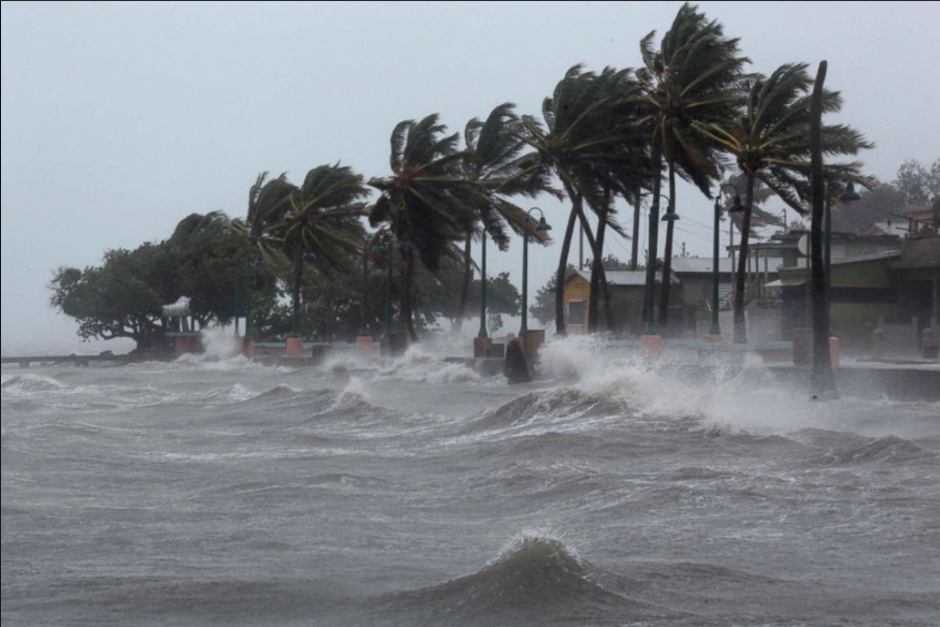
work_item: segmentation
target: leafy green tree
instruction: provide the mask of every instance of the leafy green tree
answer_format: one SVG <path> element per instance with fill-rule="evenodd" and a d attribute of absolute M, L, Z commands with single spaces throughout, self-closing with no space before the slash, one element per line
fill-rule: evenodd
<path fill-rule="evenodd" d="M 602 263 L 605 271 L 631 271 L 631 264 L 623 262 L 613 254 L 608 254 L 603 258 Z M 593 258 L 586 261 L 591 265 L 593 265 Z"/>
<path fill-rule="evenodd" d="M 906 205 L 910 207 L 929 207 L 940 195 L 940 159 L 935 160 L 928 170 L 915 159 L 908 159 L 903 162 L 892 185 L 895 189 L 903 195 Z"/>
<path fill-rule="evenodd" d="M 251 254 L 251 242 L 233 230 L 224 214 L 216 212 L 204 215 L 193 214 L 180 221 L 170 239 L 157 243 L 146 243 L 134 250 L 114 250 L 106 252 L 101 265 L 84 269 L 64 268 L 57 270 L 50 285 L 52 307 L 79 322 L 78 335 L 84 339 L 130 338 L 136 341 L 140 351 L 165 348 L 166 323 L 161 318 L 161 307 L 185 296 L 190 298 L 191 316 L 201 329 L 215 322 L 228 323 L 236 312 L 233 297 L 240 261 Z M 276 281 L 271 268 L 261 268 L 252 275 L 252 292 L 256 303 L 273 302 L 276 297 Z"/>
<path fill-rule="evenodd" d="M 229 218 L 222 212 L 212 212 L 207 214 L 192 214 L 180 221 L 171 237 L 162 243 L 166 259 L 172 263 L 172 282 L 163 288 L 164 297 L 173 300 L 182 294 L 191 298 L 190 308 L 193 316 L 203 326 L 216 322 L 227 324 L 237 315 L 244 315 L 246 309 L 244 300 L 250 297 L 255 300 L 275 298 L 275 278 L 271 268 L 253 268 L 251 273 L 245 272 L 245 261 L 252 258 L 253 254 L 248 240 L 233 229 Z M 244 292 L 241 303 L 235 303 L 234 296 L 238 291 L 235 285 L 236 279 Z"/>
<path fill-rule="evenodd" d="M 53 293 L 50 299 L 51 306 L 79 323 L 78 334 L 83 340 L 126 338 L 134 340 L 141 351 L 163 347 L 165 329 L 160 318 L 161 306 L 166 302 L 158 290 L 159 284 L 167 279 L 158 275 L 153 270 L 165 271 L 166 267 L 159 258 L 163 253 L 158 245 L 146 244 L 133 251 L 120 249 L 105 252 L 102 266 L 84 268 L 61 268 L 56 271 L 49 286 Z"/>
<path fill-rule="evenodd" d="M 669 198 L 676 207 L 676 174 L 691 182 L 709 198 L 711 184 L 720 176 L 721 158 L 718 150 L 693 130 L 696 124 L 726 124 L 733 120 L 742 99 L 738 85 L 748 59 L 739 54 L 738 40 L 725 37 L 722 24 L 714 20 L 710 21 L 696 6 L 685 3 L 678 12 L 669 31 L 664 36 L 657 51 L 654 47 L 655 30 L 641 40 L 640 47 L 644 65 L 637 73 L 651 111 L 646 123 L 652 134 L 652 163 L 657 174 L 654 178 L 651 220 L 659 221 L 662 160 L 666 163 L 669 185 Z M 675 222 L 668 221 L 663 258 L 665 276 L 670 276 Z M 668 325 L 670 281 L 663 281 L 660 294 L 659 325 L 665 329 Z M 657 258 L 655 243 L 649 253 L 652 260 Z"/>
<path fill-rule="evenodd" d="M 734 341 L 740 344 L 747 341 L 744 313 L 748 248 L 755 194 L 755 183 L 759 180 L 790 207 L 802 214 L 806 212 L 806 202 L 810 197 L 810 144 L 809 137 L 811 105 L 810 89 L 813 84 L 805 64 L 784 64 L 768 77 L 758 75 L 743 81 L 748 93 L 745 107 L 739 118 L 729 123 L 700 123 L 696 126 L 703 134 L 736 158 L 738 165 L 746 176 L 745 208 L 741 230 L 741 246 L 736 277 L 734 300 Z M 824 125 L 821 129 L 822 151 L 828 155 L 854 155 L 863 149 L 873 147 L 859 132 L 846 125 Z M 829 188 L 832 192 L 843 186 L 838 183 L 852 180 L 871 186 L 873 182 L 860 174 L 860 162 L 826 164 L 826 176 L 835 183 Z M 821 94 L 823 111 L 834 113 L 841 110 L 841 94 L 827 90 Z"/>
<path fill-rule="evenodd" d="M 552 274 L 549 280 L 535 294 L 534 302 L 529 308 L 529 314 L 537 320 L 544 326 L 556 319 L 556 312 L 557 274 Z M 565 280 L 578 270 L 573 265 L 568 264 L 565 273 Z"/>
<path fill-rule="evenodd" d="M 519 315 L 521 296 L 516 286 L 511 283 L 508 272 L 501 272 L 496 277 L 487 277 L 487 312 L 493 314 Z M 448 304 L 448 299 L 452 294 L 453 286 L 448 284 L 445 279 L 440 281 L 443 288 L 441 298 L 437 300 L 436 307 L 441 315 L 456 320 L 460 312 Z M 469 298 L 473 301 L 479 301 L 481 283 L 480 279 L 474 279 L 468 287 Z"/>

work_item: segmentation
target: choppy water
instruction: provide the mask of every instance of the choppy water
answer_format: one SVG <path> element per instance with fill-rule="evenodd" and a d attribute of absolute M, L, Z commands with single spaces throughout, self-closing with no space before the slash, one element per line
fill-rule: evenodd
<path fill-rule="evenodd" d="M 369 364 L 348 356 L 311 370 L 260 367 L 238 359 L 195 359 L 121 367 L 4 370 L 2 377 L 2 625 L 492 625 L 935 626 L 940 624 L 940 405 L 852 399 L 817 404 L 778 386 L 758 368 L 708 381 L 676 381 L 667 364 L 654 369 L 605 354 L 594 343 L 571 340 L 550 346 L 544 361 L 551 378 L 529 386 L 511 387 L 415 349 L 395 363 Z"/>

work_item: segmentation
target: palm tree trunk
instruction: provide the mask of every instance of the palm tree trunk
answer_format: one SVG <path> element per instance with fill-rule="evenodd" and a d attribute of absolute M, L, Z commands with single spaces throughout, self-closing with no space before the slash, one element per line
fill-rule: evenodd
<path fill-rule="evenodd" d="M 588 332 L 593 333 L 598 330 L 599 306 L 601 299 L 601 286 L 602 278 L 606 278 L 603 263 L 603 247 L 607 224 L 610 196 L 609 190 L 605 190 L 605 206 L 600 213 L 596 241 L 592 242 L 593 257 L 591 273 L 588 313 Z M 610 321 L 608 318 L 608 327 Z"/>
<path fill-rule="evenodd" d="M 755 181 L 754 173 L 748 172 L 745 202 L 745 209 L 742 222 L 740 246 L 738 257 L 738 268 L 735 276 L 733 326 L 733 343 L 747 343 L 747 332 L 745 312 L 746 299 L 747 266 L 749 239 Z"/>
<path fill-rule="evenodd" d="M 666 334 L 668 330 L 668 324 L 670 293 L 670 283 L 673 240 L 675 221 L 671 220 L 667 222 L 667 228 L 664 253 L 663 279 L 661 287 L 658 326 L 661 334 Z M 669 161 L 669 198 L 671 202 L 673 213 L 675 210 L 675 195 L 676 191 L 675 184 L 675 172 L 673 163 Z"/>
<path fill-rule="evenodd" d="M 569 185 L 565 185 L 567 192 L 573 203 L 564 237 L 556 275 L 555 298 L 556 320 L 556 335 L 565 336 L 566 332 L 564 300 L 564 294 L 567 265 L 575 224 L 579 215 L 582 201 L 580 195 L 575 194 Z"/>
<path fill-rule="evenodd" d="M 414 286 L 413 276 L 414 272 L 414 249 L 408 249 L 405 253 L 406 258 L 404 284 L 404 290 L 402 307 L 405 325 L 411 341 L 418 342 L 419 338 L 415 328 L 413 312 Z"/>
<path fill-rule="evenodd" d="M 647 332 L 653 330 L 648 328 L 648 323 L 652 318 L 656 279 L 655 275 L 658 244 L 658 237 L 654 236 L 657 232 L 660 209 L 661 181 L 662 153 L 658 143 L 653 144 L 652 161 L 654 172 L 653 193 L 648 228 L 650 235 L 649 248 L 647 258 L 647 287 L 644 293 L 643 307 L 640 319 L 640 328 Z"/>
<path fill-rule="evenodd" d="M 458 300 L 454 326 L 453 329 L 456 333 L 461 331 L 465 315 L 469 291 L 469 287 L 472 279 L 472 257 L 471 253 L 472 237 L 472 233 L 467 233 L 465 241 L 464 258 L 464 271 L 461 288 Z"/>
<path fill-rule="evenodd" d="M 641 208 L 642 203 L 640 197 L 638 196 L 634 204 L 633 233 L 633 238 L 631 254 L 630 267 L 631 271 L 636 271 L 638 266 L 638 259 L 640 232 Z"/>
<path fill-rule="evenodd" d="M 812 390 L 815 396 L 832 397 L 836 395 L 835 383 L 831 367 L 828 334 L 828 321 L 825 303 L 825 278 L 823 264 L 822 224 L 824 197 L 823 182 L 823 169 L 821 145 L 821 124 L 823 93 L 823 86 L 827 71 L 827 61 L 820 62 L 812 96 L 810 130 L 812 221 L 811 231 L 813 340 L 813 364 L 811 380 Z"/>

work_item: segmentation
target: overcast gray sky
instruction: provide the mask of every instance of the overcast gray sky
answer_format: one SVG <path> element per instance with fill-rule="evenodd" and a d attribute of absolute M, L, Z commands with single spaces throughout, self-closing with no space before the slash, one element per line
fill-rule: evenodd
<path fill-rule="evenodd" d="M 96 265 L 106 248 L 133 248 L 145 241 L 164 239 L 185 214 L 220 210 L 243 216 L 249 187 L 259 172 L 286 173 L 298 184 L 311 166 L 339 161 L 370 177 L 388 172 L 389 135 L 396 122 L 437 112 L 454 131 L 505 101 L 516 102 L 521 113 L 538 113 L 541 102 L 571 65 L 633 67 L 639 64 L 638 41 L 651 30 L 667 30 L 681 2 L 359 3 L 22 3 L 2 3 L 2 352 L 80 349 L 73 323 L 49 310 L 47 285 L 55 267 Z M 844 92 L 843 120 L 861 129 L 878 147 L 862 156 L 870 173 L 891 180 L 904 158 L 915 158 L 926 164 L 940 156 L 940 37 L 940 4 L 932 2 L 700 2 L 701 7 L 740 40 L 756 71 L 770 72 L 783 62 L 829 60 L 827 86 Z M 689 187 L 678 192 L 679 239 L 695 254 L 708 255 L 708 240 L 710 202 Z M 542 286 L 557 262 L 557 247 L 534 252 L 530 286 Z M 493 270 L 511 270 L 518 285 L 521 249 L 516 241 L 508 254 L 490 256 Z M 551 222 L 561 226 L 564 210 L 558 202 L 540 198 Z M 629 241 L 613 241 L 609 251 L 626 260 Z"/>

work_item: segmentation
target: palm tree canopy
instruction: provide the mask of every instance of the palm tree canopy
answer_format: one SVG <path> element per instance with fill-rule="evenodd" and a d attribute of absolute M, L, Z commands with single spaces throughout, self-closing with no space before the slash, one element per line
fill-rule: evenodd
<path fill-rule="evenodd" d="M 448 135 L 437 114 L 432 114 L 417 122 L 409 119 L 398 124 L 391 135 L 391 176 L 372 178 L 368 184 L 382 193 L 370 212 L 370 223 L 375 226 L 386 221 L 399 238 L 407 237 L 420 255 L 423 265 L 434 272 L 451 243 L 461 238 L 475 227 L 476 213 L 474 205 L 474 186 L 465 179 L 460 169 L 464 154 L 458 150 L 459 134 Z"/>
<path fill-rule="evenodd" d="M 544 191 L 560 198 L 564 196 L 551 186 L 551 170 L 546 167 L 527 167 L 533 163 L 538 163 L 537 154 L 525 153 L 529 145 L 511 130 L 520 122 L 512 103 L 504 103 L 494 108 L 484 123 L 474 117 L 466 126 L 464 134 L 465 149 L 462 169 L 467 181 L 477 184 L 477 192 L 474 197 L 481 221 L 487 230 L 504 235 L 507 226 L 520 236 L 527 231 L 530 238 L 547 245 L 551 240 L 547 232 L 536 230 L 537 222 L 527 217 L 526 210 L 507 199 L 511 196 L 521 195 L 532 199 Z"/>
<path fill-rule="evenodd" d="M 290 209 L 284 223 L 280 225 L 285 247 L 290 250 L 298 248 L 303 252 L 311 252 L 315 255 L 314 262 L 323 269 L 328 269 L 351 272 L 350 261 L 363 245 L 365 231 L 360 218 L 366 215 L 366 206 L 363 201 L 369 195 L 362 176 L 357 174 L 349 167 L 338 164 L 332 165 L 323 165 L 315 167 L 308 172 L 301 187 L 294 189 L 290 201 Z"/>
<path fill-rule="evenodd" d="M 781 216 L 769 212 L 765 207 L 765 203 L 776 194 L 760 181 L 756 181 L 752 202 L 751 237 L 758 235 L 753 229 L 773 225 L 780 225 L 786 227 Z M 719 206 L 723 220 L 726 213 L 738 229 L 743 228 L 743 216 L 741 212 L 729 212 L 733 204 L 733 198 L 726 195 Z M 733 185 L 739 194 L 743 194 L 747 188 L 747 177 L 746 173 L 739 171 L 728 176 L 723 180 L 722 185 Z"/>
<path fill-rule="evenodd" d="M 783 64 L 768 77 L 759 75 L 746 79 L 743 84 L 747 91 L 745 106 L 735 119 L 724 123 L 697 123 L 697 128 L 718 146 L 732 154 L 743 172 L 754 176 L 797 212 L 806 213 L 809 199 L 810 147 L 809 134 L 812 80 L 805 64 Z M 848 125 L 822 125 L 822 149 L 826 157 L 856 155 L 860 150 L 874 147 L 862 134 Z M 860 162 L 827 162 L 826 167 L 827 176 L 835 183 L 857 182 L 867 187 L 873 186 L 874 180 L 860 174 Z M 833 113 L 841 109 L 842 101 L 840 93 L 826 90 L 823 95 L 823 111 Z"/>
<path fill-rule="evenodd" d="M 348 270 L 350 254 L 362 246 L 365 231 L 359 218 L 365 215 L 364 198 L 369 194 L 362 177 L 348 167 L 337 164 L 317 166 L 308 172 L 301 188 L 288 181 L 285 174 L 266 181 L 267 173 L 260 174 L 249 193 L 249 204 L 246 222 L 235 225 L 252 239 L 262 255 L 271 262 L 297 251 L 314 253 L 317 265 L 324 269 Z"/>
<path fill-rule="evenodd" d="M 654 49 L 655 30 L 642 39 L 640 46 L 644 66 L 635 72 L 644 90 L 650 113 L 646 121 L 657 144 L 668 162 L 673 164 L 680 176 L 690 181 L 709 197 L 711 184 L 721 175 L 721 155 L 715 147 L 694 131 L 693 124 L 723 124 L 733 117 L 743 100 L 739 84 L 744 76 L 743 69 L 750 60 L 739 54 L 738 39 L 725 37 L 722 25 L 714 20 L 710 21 L 696 6 L 686 3 L 680 9 L 670 29 L 663 37 L 659 50 Z"/>
<path fill-rule="evenodd" d="M 575 65 L 556 86 L 552 96 L 543 101 L 542 122 L 532 116 L 523 116 L 517 128 L 518 136 L 537 152 L 523 163 L 530 168 L 549 166 L 558 175 L 566 189 L 581 196 L 595 213 L 608 212 L 610 226 L 626 237 L 615 219 L 609 191 L 632 199 L 646 188 L 651 177 L 648 137 L 638 122 L 641 117 L 642 93 L 631 69 L 618 70 L 608 67 L 599 74 L 583 71 L 582 66 Z"/>

